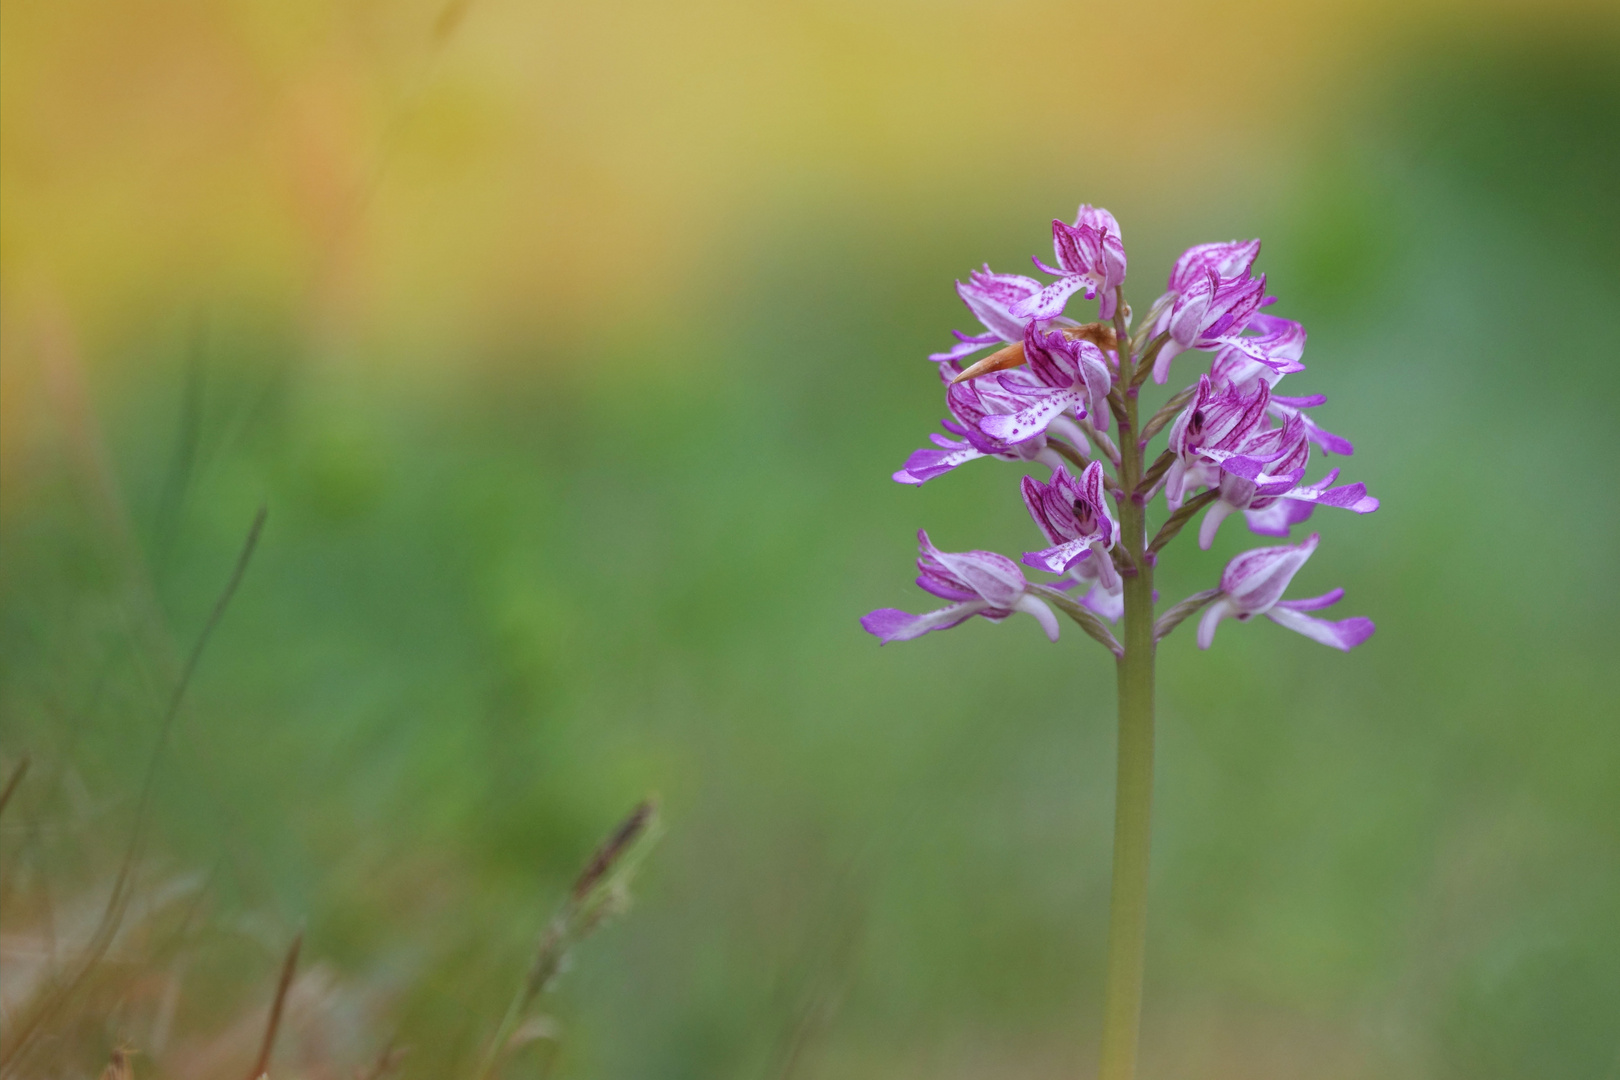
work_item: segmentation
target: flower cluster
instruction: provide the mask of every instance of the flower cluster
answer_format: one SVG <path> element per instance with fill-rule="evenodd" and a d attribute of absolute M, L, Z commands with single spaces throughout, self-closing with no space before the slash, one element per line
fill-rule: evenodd
<path fill-rule="evenodd" d="M 887 643 L 954 626 L 977 614 L 997 622 L 1019 610 L 1035 617 L 1052 640 L 1059 634 L 1054 605 L 1117 653 L 1124 653 L 1105 623 L 1126 619 L 1125 582 L 1143 578 L 1148 618 L 1152 608 L 1151 574 L 1160 550 L 1201 510 L 1198 544 L 1208 550 L 1224 520 L 1238 511 L 1252 533 L 1284 539 L 1321 505 L 1365 515 L 1379 506 L 1362 483 L 1338 483 L 1339 468 L 1308 481 L 1312 454 L 1349 456 L 1354 446 L 1316 423 L 1310 412 L 1326 400 L 1320 395 L 1288 396 L 1277 392 L 1282 378 L 1302 371 L 1306 332 L 1299 323 L 1270 314 L 1266 277 L 1254 272 L 1260 241 L 1200 244 L 1177 259 L 1163 292 L 1134 331 L 1124 293 L 1128 261 L 1118 223 L 1108 211 L 1082 204 L 1073 222 L 1052 221 L 1054 265 L 1034 261 L 1053 281 L 977 269 L 955 288 L 984 332 L 955 332 L 956 344 L 934 355 L 949 415 L 929 446 L 913 452 L 893 479 L 920 486 L 978 458 L 996 458 L 1047 471 L 1020 478 L 1023 501 L 1048 546 L 1023 554 L 1022 565 L 1054 578 L 1032 582 L 1012 559 L 989 552 L 942 553 L 921 532 L 918 585 L 950 604 L 921 616 L 884 608 L 863 618 L 863 627 Z M 1282 600 L 1282 592 L 1319 543 L 1314 533 L 1300 544 L 1255 548 L 1231 559 L 1217 587 L 1172 607 L 1155 625 L 1155 640 L 1201 609 L 1198 644 L 1208 648 L 1219 621 L 1260 615 L 1327 645 L 1349 650 L 1373 633 L 1364 617 L 1331 623 L 1305 614 L 1338 601 L 1340 589 L 1310 600 Z M 1185 353 L 1207 353 L 1207 368 L 1144 423 L 1138 419 L 1139 393 L 1146 382 L 1167 383 L 1175 359 Z M 1075 294 L 1097 301 L 1097 321 L 1083 322 L 1065 313 Z M 1146 533 L 1145 512 L 1161 494 L 1168 514 L 1156 536 Z M 1169 445 L 1150 463 L 1143 455 L 1161 432 Z"/>

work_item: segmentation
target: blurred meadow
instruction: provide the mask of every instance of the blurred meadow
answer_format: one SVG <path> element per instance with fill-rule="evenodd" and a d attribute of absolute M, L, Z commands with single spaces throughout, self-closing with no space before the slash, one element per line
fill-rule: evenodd
<path fill-rule="evenodd" d="M 695 1078 L 1090 1076 L 1099 1021 L 1113 782 L 1114 672 L 1077 631 L 1052 647 L 1026 619 L 879 649 L 855 621 L 872 607 L 923 603 L 910 581 L 918 526 L 947 549 L 1026 550 L 1034 536 L 1006 467 L 981 462 L 914 491 L 888 479 L 943 412 L 928 354 L 971 323 L 950 285 L 982 262 L 1016 271 L 1083 199 L 1120 217 L 1139 310 L 1188 244 L 1259 235 L 1278 310 L 1311 330 L 1299 392 L 1327 393 L 1324 422 L 1358 444 L 1347 471 L 1384 500 L 1370 519 L 1315 518 L 1325 541 L 1300 594 L 1341 585 L 1379 634 L 1346 657 L 1267 624 L 1227 627 L 1206 654 L 1184 629 L 1163 646 L 1144 1078 L 1620 1079 L 1620 493 L 1620 11 L 1609 1 L 1164 0 L 1103 8 L 1038 0 L 558 3 L 511 0 L 8 0 L 0 24 L 0 779 L 29 758 L 0 828 L 0 1038 L 53 968 L 78 954 L 120 867 L 168 700 L 261 505 L 269 512 L 258 547 L 198 666 L 161 759 L 124 932 L 20 1076 L 95 1077 L 121 1043 L 140 1077 L 240 1076 L 252 1062 L 288 939 L 307 935 L 272 1077 L 357 1077 L 391 1040 L 406 1048 L 397 1076 L 467 1076 L 580 864 L 638 798 L 657 792 L 666 832 L 634 883 L 634 908 L 581 946 L 544 1006 L 551 1023 L 506 1076 Z M 1168 600 L 1207 586 L 1249 537 L 1230 525 L 1210 553 L 1179 543 L 1160 584 Z"/>

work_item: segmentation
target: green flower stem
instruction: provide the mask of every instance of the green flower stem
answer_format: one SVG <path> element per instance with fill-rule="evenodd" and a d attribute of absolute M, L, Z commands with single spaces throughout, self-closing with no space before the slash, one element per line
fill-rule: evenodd
<path fill-rule="evenodd" d="M 1122 543 L 1133 557 L 1138 572 L 1124 579 L 1123 655 L 1117 660 L 1119 715 L 1115 825 L 1101 1058 L 1099 1080 L 1134 1080 L 1143 996 L 1154 745 L 1154 651 L 1153 568 L 1146 552 L 1145 509 L 1132 495 L 1143 477 L 1143 440 L 1138 434 L 1138 398 L 1132 383 L 1136 373 L 1123 318 L 1123 295 L 1117 297 L 1116 332 L 1122 345 L 1118 385 L 1132 387 L 1125 396 L 1119 435 L 1121 496 L 1118 501 Z"/>

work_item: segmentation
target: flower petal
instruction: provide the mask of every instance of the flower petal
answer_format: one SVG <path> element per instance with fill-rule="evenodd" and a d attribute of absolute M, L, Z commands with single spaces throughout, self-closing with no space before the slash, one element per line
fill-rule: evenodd
<path fill-rule="evenodd" d="M 1279 498 L 1260 508 L 1251 508 L 1244 511 L 1249 529 L 1256 534 L 1287 538 L 1293 525 L 1301 523 L 1309 519 L 1314 510 L 1314 503 L 1286 498 Z"/>
<path fill-rule="evenodd" d="M 1318 546 L 1319 536 L 1314 533 L 1299 545 L 1254 549 L 1240 554 L 1229 563 L 1222 574 L 1221 587 L 1238 612 L 1253 614 L 1265 611 L 1277 602 L 1293 577 Z"/>
<path fill-rule="evenodd" d="M 1267 617 L 1279 624 L 1325 645 L 1347 651 L 1367 640 L 1375 630 L 1374 622 L 1366 617 L 1354 617 L 1335 622 L 1313 618 L 1292 609 L 1277 607 L 1266 613 Z"/>
<path fill-rule="evenodd" d="M 1286 609 L 1296 611 L 1304 611 L 1319 610 L 1336 604 L 1344 596 L 1344 589 L 1336 588 L 1329 592 L 1317 597 L 1292 600 L 1283 600 L 1274 605 L 1274 609 Z"/>
<path fill-rule="evenodd" d="M 957 625 L 990 606 L 981 600 L 957 603 L 929 613 L 915 615 L 896 609 L 878 609 L 860 619 L 863 629 L 877 637 L 884 644 L 894 641 L 911 640 L 933 630 L 946 629 Z"/>
<path fill-rule="evenodd" d="M 1084 394 L 1075 390 L 1032 389 L 1024 394 L 1029 403 L 1015 413 L 990 415 L 981 419 L 979 427 L 984 434 L 1008 443 L 1019 443 L 1043 434 L 1051 420 L 1071 408 L 1084 415 Z"/>
<path fill-rule="evenodd" d="M 943 450 L 918 449 L 909 456 L 902 469 L 893 474 L 893 479 L 899 483 L 919 485 L 948 472 L 970 460 L 985 456 L 981 451 L 964 444 L 953 449 Z"/>
<path fill-rule="evenodd" d="M 1051 573 L 1058 574 L 1065 573 L 1079 561 L 1089 556 L 1089 545 L 1086 539 L 1077 539 L 1064 542 L 1038 552 L 1025 553 L 1023 560 L 1025 565 Z"/>
<path fill-rule="evenodd" d="M 1080 599 L 1080 603 L 1097 614 L 1113 622 L 1118 622 L 1124 612 L 1123 594 L 1121 590 L 1111 592 L 1099 583 L 1094 583 L 1085 596 Z"/>
<path fill-rule="evenodd" d="M 1229 599 L 1222 598 L 1211 605 L 1204 613 L 1198 624 L 1197 641 L 1199 649 L 1210 649 L 1216 628 L 1222 620 L 1237 613 Z"/>
<path fill-rule="evenodd" d="M 956 288 L 959 296 L 978 319 L 998 340 L 1012 342 L 1022 338 L 1025 319 L 1015 316 L 1010 309 L 1040 293 L 1043 287 L 1040 282 L 1023 275 L 993 273 L 986 264 L 981 270 L 971 272 L 968 283 L 957 282 Z"/>
<path fill-rule="evenodd" d="M 1041 626 L 1050 641 L 1055 642 L 1059 640 L 1059 622 L 1049 606 L 1037 597 L 1026 594 L 1014 606 L 1015 610 L 1023 611 L 1033 616 Z"/>
<path fill-rule="evenodd" d="M 1210 550 L 1219 527 L 1226 517 L 1237 508 L 1223 499 L 1218 499 L 1209 506 L 1201 522 L 1199 534 L 1199 546 L 1201 550 Z"/>
<path fill-rule="evenodd" d="M 1025 321 L 1050 319 L 1062 313 L 1070 295 L 1089 284 L 1086 279 L 1075 275 L 1065 275 L 1042 289 L 1039 293 L 1015 305 L 1011 310 L 1012 317 Z"/>
<path fill-rule="evenodd" d="M 936 362 L 949 361 L 964 358 L 992 344 L 998 343 L 1002 340 L 994 335 L 983 335 L 976 337 L 965 337 L 955 345 L 946 351 L 929 354 L 928 360 Z"/>

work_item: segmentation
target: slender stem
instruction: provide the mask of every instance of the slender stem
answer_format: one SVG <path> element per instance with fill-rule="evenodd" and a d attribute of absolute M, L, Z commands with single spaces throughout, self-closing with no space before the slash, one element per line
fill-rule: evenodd
<path fill-rule="evenodd" d="M 1140 571 L 1124 579 L 1124 652 L 1118 661 L 1119 731 L 1114 842 L 1100 1080 L 1134 1080 L 1143 993 L 1154 742 L 1154 655 L 1153 566 L 1146 556 L 1145 508 L 1130 497 L 1143 478 L 1143 453 L 1138 431 L 1138 400 L 1134 388 L 1124 396 L 1125 412 L 1120 431 L 1120 481 L 1125 495 L 1118 499 L 1122 543 Z M 1121 345 L 1119 385 L 1130 387 L 1136 374 L 1134 357 Z M 1121 316 L 1115 318 L 1121 343 L 1130 341 Z M 1118 296 L 1117 310 L 1124 311 L 1123 296 Z"/>

